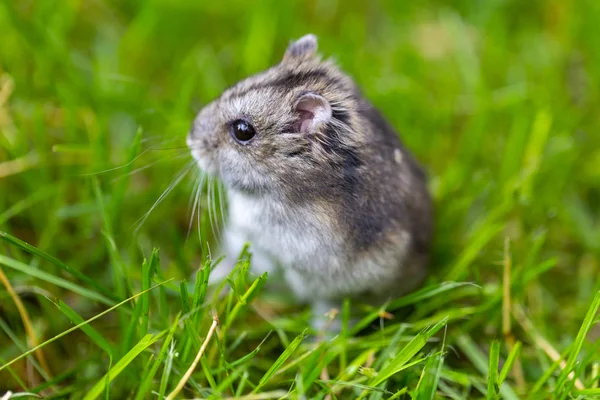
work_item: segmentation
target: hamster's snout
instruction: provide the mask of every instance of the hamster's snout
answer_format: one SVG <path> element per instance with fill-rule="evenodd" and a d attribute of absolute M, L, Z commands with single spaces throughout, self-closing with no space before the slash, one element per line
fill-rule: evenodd
<path fill-rule="evenodd" d="M 214 127 L 213 127 L 199 116 L 195 121 L 186 138 L 186 143 L 194 159 L 201 170 L 210 174 L 216 173 L 217 167 L 216 165 L 218 156 L 217 152 L 218 140 Z"/>

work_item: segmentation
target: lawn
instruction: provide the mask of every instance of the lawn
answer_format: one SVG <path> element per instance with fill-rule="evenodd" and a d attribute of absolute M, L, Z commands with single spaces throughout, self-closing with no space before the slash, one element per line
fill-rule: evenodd
<path fill-rule="evenodd" d="M 359 399 L 600 398 L 600 4 L 597 0 L 563 1 L 310 1 L 104 1 L 0 0 L 0 399 L 6 391 L 55 398 L 128 398 Z M 358 83 L 367 97 L 385 114 L 426 169 L 435 203 L 436 225 L 431 274 L 423 288 L 380 309 L 366 309 L 358 327 L 347 327 L 349 301 L 333 317 L 342 319 L 342 333 L 325 339 L 309 328 L 309 310 L 262 286 L 269 277 L 248 275 L 252 248 L 242 254 L 223 298 L 206 289 L 206 278 L 226 213 L 226 197 L 218 182 L 199 182 L 184 140 L 197 110 L 234 83 L 279 61 L 289 40 L 310 32 L 318 34 L 321 55 L 334 58 Z M 203 195 L 193 201 L 199 186 Z"/>

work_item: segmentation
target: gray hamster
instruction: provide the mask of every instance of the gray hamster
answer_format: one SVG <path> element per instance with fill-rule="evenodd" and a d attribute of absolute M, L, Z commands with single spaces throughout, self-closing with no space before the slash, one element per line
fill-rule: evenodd
<path fill-rule="evenodd" d="M 211 280 L 222 278 L 228 274 L 245 243 L 250 242 L 255 273 L 279 270 L 297 299 L 313 304 L 315 329 L 322 329 L 325 322 L 324 314 L 346 297 L 376 303 L 405 294 L 420 285 L 426 276 L 432 232 L 432 207 L 424 173 L 415 159 L 403 145 L 394 129 L 373 105 L 363 97 L 353 80 L 330 61 L 322 61 L 317 54 L 317 37 L 309 34 L 290 44 L 281 62 L 273 67 L 239 82 L 199 112 L 187 137 L 187 143 L 201 170 L 219 178 L 226 187 L 229 201 L 229 212 L 223 249 L 229 261 L 221 264 L 211 275 Z"/>

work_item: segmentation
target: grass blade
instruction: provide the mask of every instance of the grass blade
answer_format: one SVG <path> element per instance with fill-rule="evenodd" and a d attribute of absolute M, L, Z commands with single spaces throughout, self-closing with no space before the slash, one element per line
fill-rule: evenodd
<path fill-rule="evenodd" d="M 257 393 L 270 379 L 281 367 L 286 361 L 295 351 L 305 338 L 306 329 L 301 334 L 297 336 L 277 359 L 271 366 L 263 376 L 260 380 L 258 384 L 253 391 L 253 393 Z"/>
<path fill-rule="evenodd" d="M 257 295 L 260 290 L 264 285 L 266 281 L 267 275 L 267 271 L 260 276 L 253 282 L 248 290 L 241 296 L 239 300 L 228 315 L 225 323 L 223 329 L 226 330 L 230 327 L 232 323 L 241 312 L 242 310 L 246 308 L 253 298 Z"/>
<path fill-rule="evenodd" d="M 503 366 L 498 379 L 498 384 L 501 385 L 505 381 L 508 376 L 513 365 L 520 354 L 522 343 L 520 342 L 516 342 L 509 354 Z"/>
<path fill-rule="evenodd" d="M 76 284 L 41 270 L 39 270 L 21 262 L 0 254 L 0 263 L 8 267 L 28 275 L 39 279 L 71 291 L 89 299 L 94 300 L 106 305 L 111 306 L 114 304 L 113 300 L 101 294 L 86 288 L 80 286 Z"/>
<path fill-rule="evenodd" d="M 444 359 L 444 352 L 440 352 L 429 357 L 426 365 L 422 372 L 421 377 L 417 386 L 416 395 L 416 400 L 433 400 L 438 386 L 441 373 L 442 366 Z"/>
<path fill-rule="evenodd" d="M 186 372 L 182 377 L 175 388 L 166 398 L 166 400 L 173 400 L 183 388 L 188 380 L 189 380 L 197 365 L 200 361 L 215 331 L 218 324 L 218 317 L 213 315 L 213 322 L 201 347 L 196 356 L 194 360 Z M 209 375 L 208 372 L 207 370 L 207 375 Z"/>
<path fill-rule="evenodd" d="M 126 366 L 134 360 L 140 353 L 159 339 L 167 332 L 163 331 L 155 335 L 149 334 L 145 336 L 107 372 L 107 374 L 97 382 L 84 398 L 84 400 L 91 400 L 97 398 L 114 379 L 124 370 Z"/>
<path fill-rule="evenodd" d="M 128 298 L 104 311 L 85 321 L 76 325 L 73 327 L 29 350 L 5 364 L 0 366 L 0 371 L 11 365 L 21 359 L 50 343 L 72 332 L 110 312 L 133 299 L 134 299 L 145 293 L 144 291 Z M 172 279 L 168 280 L 160 283 L 148 289 L 146 292 L 154 289 L 171 281 Z"/>
<path fill-rule="evenodd" d="M 409 305 L 418 303 L 427 299 L 444 294 L 446 292 L 462 287 L 470 285 L 473 286 L 478 286 L 469 282 L 443 282 L 438 285 L 427 287 L 411 293 L 391 302 L 387 308 L 387 310 L 392 310 Z"/>
<path fill-rule="evenodd" d="M 113 350 L 112 346 L 108 342 L 98 331 L 88 324 L 83 324 L 85 325 L 81 325 L 81 330 L 99 347 L 105 351 L 110 357 L 113 357 Z M 62 301 L 62 300 L 58 299 L 53 302 L 57 307 L 72 323 L 76 324 L 80 324 L 84 322 L 84 319 L 74 310 Z"/>
<path fill-rule="evenodd" d="M 566 398 L 568 394 L 572 389 L 575 382 L 575 377 L 568 377 L 575 370 L 578 357 L 580 353 L 587 335 L 593 324 L 594 319 L 600 308 L 600 291 L 598 291 L 595 296 L 589 308 L 578 333 L 572 347 L 567 360 L 566 365 L 562 370 L 557 382 L 557 391 L 562 399 Z"/>
<path fill-rule="evenodd" d="M 144 260 L 142 267 L 142 290 L 145 290 L 149 288 L 153 278 L 156 270 L 159 264 L 159 253 L 158 249 L 154 248 L 151 256 L 149 261 Z M 146 335 L 148 328 L 149 306 L 149 292 L 140 297 L 142 318 L 141 335 Z"/>
<path fill-rule="evenodd" d="M 447 324 L 447 318 L 444 318 L 435 325 L 420 332 L 392 359 L 390 360 L 389 364 L 382 369 L 369 383 L 369 386 L 377 386 L 395 374 L 403 370 L 409 361 L 427 344 L 428 340 L 444 326 Z"/>
<path fill-rule="evenodd" d="M 87 283 L 100 291 L 105 295 L 114 300 L 119 299 L 105 288 L 98 284 L 96 281 L 64 263 L 53 256 L 31 245 L 4 231 L 0 231 L 0 239 L 1 239 L 31 254 L 39 257 L 48 261 L 60 269 L 81 280 L 82 281 Z M 111 302 L 106 304 L 111 304 L 115 302 Z"/>
<path fill-rule="evenodd" d="M 489 363 L 488 370 L 488 385 L 487 400 L 494 400 L 498 398 L 499 394 L 498 374 L 499 362 L 500 343 L 496 340 L 493 340 L 490 349 Z"/>
<path fill-rule="evenodd" d="M 488 375 L 488 364 L 490 363 L 485 361 L 485 356 L 470 337 L 464 334 L 457 338 L 457 344 L 458 346 L 481 374 L 485 376 Z M 518 400 L 518 397 L 511 387 L 506 384 L 500 385 L 499 391 L 503 399 L 514 400 Z M 481 388 L 482 394 L 487 392 L 485 388 Z"/>
<path fill-rule="evenodd" d="M 152 365 L 149 371 L 144 377 L 144 379 L 141 384 L 136 395 L 135 400 L 140 400 L 149 395 L 149 391 L 152 384 L 153 379 L 157 372 L 160 366 L 165 359 L 176 329 L 178 327 L 179 321 L 181 315 L 179 312 L 176 316 L 170 328 L 166 338 L 162 345 L 158 355 L 156 359 Z"/>

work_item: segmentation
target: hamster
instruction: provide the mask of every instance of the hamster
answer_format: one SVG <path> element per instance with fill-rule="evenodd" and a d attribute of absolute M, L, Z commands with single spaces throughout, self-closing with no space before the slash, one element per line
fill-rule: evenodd
<path fill-rule="evenodd" d="M 322 61 L 317 54 L 317 38 L 310 33 L 290 44 L 279 64 L 237 83 L 199 112 L 187 137 L 187 143 L 200 169 L 220 179 L 227 189 L 229 212 L 223 249 L 227 261 L 211 273 L 211 280 L 222 278 L 229 273 L 245 243 L 250 242 L 253 255 L 252 270 L 257 273 L 280 271 L 298 301 L 312 303 L 315 329 L 322 329 L 327 322 L 324 314 L 347 297 L 377 304 L 418 288 L 426 276 L 432 233 L 432 206 L 423 171 L 409 151 L 403 145 L 394 129 L 381 114 L 361 93 L 356 84 L 331 61 Z"/>

